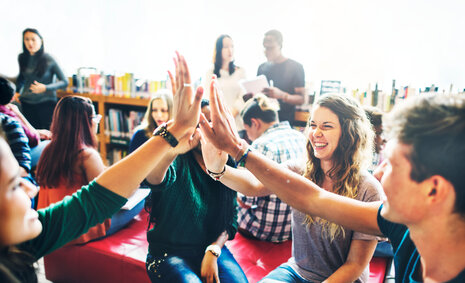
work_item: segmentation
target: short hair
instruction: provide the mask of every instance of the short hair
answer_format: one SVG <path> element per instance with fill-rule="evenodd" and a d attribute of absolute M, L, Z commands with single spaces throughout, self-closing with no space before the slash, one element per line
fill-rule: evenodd
<path fill-rule="evenodd" d="M 385 130 L 389 138 L 394 138 L 406 145 L 411 145 L 411 151 L 407 157 L 411 163 L 411 171 L 410 176 L 415 182 L 420 182 L 434 175 L 440 175 L 450 182 L 454 186 L 456 197 L 454 212 L 458 213 L 465 217 L 465 131 L 465 97 L 457 95 L 437 95 L 431 96 L 427 95 L 408 99 L 400 105 L 396 105 L 393 110 L 386 118 L 384 122 Z"/>
<path fill-rule="evenodd" d="M 240 114 L 243 120 L 244 124 L 250 126 L 251 124 L 251 119 L 254 118 L 259 119 L 266 123 L 270 123 L 278 120 L 278 115 L 277 111 L 279 110 L 279 106 L 277 103 L 273 103 L 270 99 L 263 94 L 260 93 L 255 95 L 253 99 L 248 100 L 244 106 Z"/>
<path fill-rule="evenodd" d="M 382 125 L 382 121 L 383 113 L 379 108 L 371 106 L 364 106 L 364 109 L 368 119 L 373 126 L 373 127 L 377 127 Z"/>
<path fill-rule="evenodd" d="M 281 32 L 277 30 L 273 29 L 274 30 L 270 30 L 265 33 L 265 37 L 268 36 L 272 36 L 280 46 L 281 48 L 283 45 L 283 37 Z"/>
<path fill-rule="evenodd" d="M 0 105 L 6 105 L 11 102 L 15 92 L 15 85 L 11 82 L 8 80 L 2 77 L 0 77 Z"/>

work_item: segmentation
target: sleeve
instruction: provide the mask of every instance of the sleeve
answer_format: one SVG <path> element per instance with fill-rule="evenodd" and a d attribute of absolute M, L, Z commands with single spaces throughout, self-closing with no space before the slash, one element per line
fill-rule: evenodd
<path fill-rule="evenodd" d="M 31 168 L 31 161 L 30 148 L 28 144 L 28 139 L 22 127 L 19 122 L 12 118 L 4 114 L 1 114 L 1 123 L 4 131 L 7 138 L 8 143 L 15 158 L 20 166 L 24 168 L 28 173 Z"/>
<path fill-rule="evenodd" d="M 39 219 L 43 226 L 41 234 L 36 238 L 21 245 L 22 248 L 32 254 L 35 258 L 39 258 L 57 249 L 88 231 L 88 229 L 110 217 L 115 213 L 126 203 L 127 199 L 107 189 L 93 181 L 88 185 L 83 187 L 71 196 L 67 196 L 63 200 L 43 209 L 39 210 Z"/>
<path fill-rule="evenodd" d="M 50 61 L 51 72 L 57 76 L 57 81 L 46 85 L 46 90 L 54 91 L 58 89 L 65 88 L 67 87 L 68 83 L 67 77 L 64 74 L 59 66 L 54 59 L 50 57 L 49 59 Z"/>
<path fill-rule="evenodd" d="M 365 202 L 373 202 L 381 200 L 381 193 L 382 189 L 381 185 L 373 176 L 368 173 L 364 173 L 366 174 L 363 178 L 358 194 L 360 195 L 356 198 Z M 354 231 L 353 235 L 353 239 L 360 240 L 370 240 L 379 239 L 379 237 L 372 235 L 365 234 L 358 232 Z"/>
<path fill-rule="evenodd" d="M 296 67 L 295 85 L 296 88 L 303 87 L 305 87 L 305 74 L 303 66 L 299 63 L 298 63 Z"/>
<path fill-rule="evenodd" d="M 390 241 L 392 245 L 394 250 L 398 250 L 397 249 L 401 243 L 407 231 L 407 227 L 404 225 L 391 222 L 387 220 L 383 217 L 381 215 L 381 211 L 383 207 L 383 203 L 379 208 L 378 213 L 377 220 L 379 228 L 383 235 L 385 235 Z"/>

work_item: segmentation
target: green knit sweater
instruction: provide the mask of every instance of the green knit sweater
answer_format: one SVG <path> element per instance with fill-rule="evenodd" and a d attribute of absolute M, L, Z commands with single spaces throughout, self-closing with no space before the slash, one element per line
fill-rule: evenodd
<path fill-rule="evenodd" d="M 215 241 L 223 231 L 227 231 L 230 239 L 234 238 L 237 228 L 237 210 L 236 193 L 225 186 L 220 182 L 214 180 L 204 172 L 195 159 L 193 152 L 178 156 L 169 167 L 162 183 L 158 185 L 152 185 L 152 210 L 151 214 L 155 221 L 154 228 L 148 232 L 147 237 L 149 244 L 149 252 L 155 256 L 168 252 L 184 250 L 203 250 L 210 244 Z"/>

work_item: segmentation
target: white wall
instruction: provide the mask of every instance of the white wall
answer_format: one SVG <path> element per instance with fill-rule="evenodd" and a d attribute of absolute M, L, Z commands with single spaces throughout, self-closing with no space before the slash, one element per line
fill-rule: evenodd
<path fill-rule="evenodd" d="M 27 27 L 37 28 L 44 37 L 47 51 L 55 57 L 69 76 L 80 66 L 93 66 L 110 73 L 116 71 L 135 73 L 136 77 L 155 79 L 165 79 L 166 69 L 173 68 L 171 59 L 176 49 L 186 55 L 194 77 L 203 76 L 210 65 L 215 38 L 222 33 L 229 33 L 235 41 L 237 63 L 245 68 L 249 76 L 255 75 L 258 65 L 265 60 L 261 45 L 264 32 L 272 28 L 280 29 L 284 35 L 284 54 L 304 64 L 307 79 L 317 90 L 321 79 L 337 79 L 350 89 L 355 88 L 365 89 L 369 83 L 378 82 L 383 89 L 390 90 L 391 79 L 396 79 L 399 85 L 410 85 L 419 89 L 434 84 L 448 91 L 450 83 L 454 83 L 454 91 L 465 88 L 465 16 L 465 0 L 393 0 L 389 1 L 359 0 L 352 1 L 342 0 L 234 0 L 230 1 L 210 0 L 178 0 L 156 1 L 151 0 L 111 1 L 88 0 L 72 1 L 45 0 L 41 1 L 27 0 L 0 0 L 3 12 L 0 21 L 0 73 L 15 77 L 18 71 L 17 56 L 21 50 L 21 31 Z"/>

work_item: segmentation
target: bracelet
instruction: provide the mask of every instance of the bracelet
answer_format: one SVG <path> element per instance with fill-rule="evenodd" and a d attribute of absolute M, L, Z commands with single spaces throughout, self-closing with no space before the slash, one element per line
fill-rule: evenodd
<path fill-rule="evenodd" d="M 244 167 L 245 167 L 245 163 L 248 156 L 248 153 L 252 150 L 248 147 L 245 151 L 242 156 L 237 162 L 237 166 Z"/>
<path fill-rule="evenodd" d="M 158 127 L 153 133 L 153 136 L 160 136 L 166 140 L 172 147 L 176 147 L 178 143 L 178 141 L 167 129 L 167 123 L 164 123 Z"/>
<path fill-rule="evenodd" d="M 211 178 L 212 178 L 216 181 L 219 181 L 223 175 L 224 175 L 226 170 L 226 166 L 224 166 L 223 170 L 219 173 L 213 172 L 207 169 L 207 172 Z"/>

